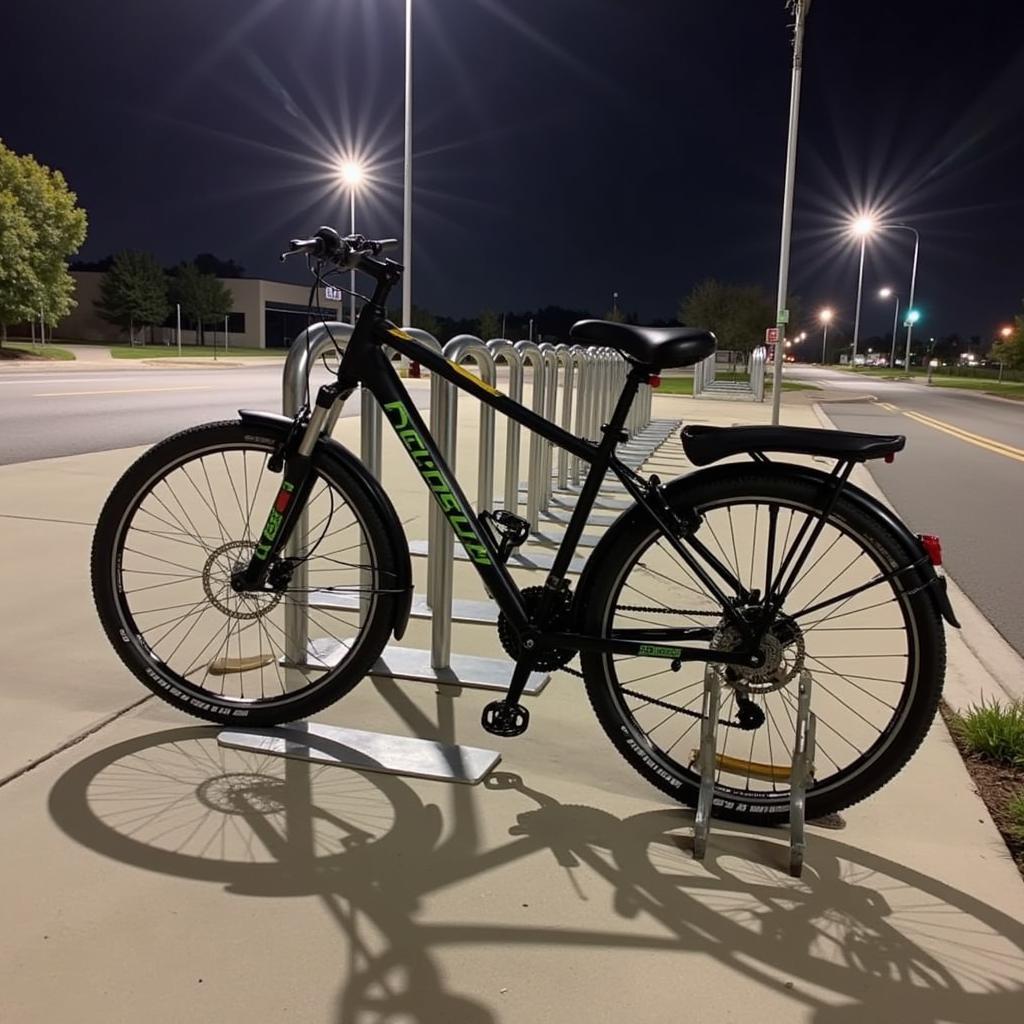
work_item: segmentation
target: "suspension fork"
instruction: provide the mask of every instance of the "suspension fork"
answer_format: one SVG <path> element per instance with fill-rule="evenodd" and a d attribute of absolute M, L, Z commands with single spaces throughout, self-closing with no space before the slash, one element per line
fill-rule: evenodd
<path fill-rule="evenodd" d="M 278 559 L 303 513 L 313 485 L 312 454 L 320 437 L 336 419 L 352 388 L 343 389 L 333 382 L 319 389 L 315 405 L 301 431 L 293 430 L 284 443 L 283 450 L 274 454 L 268 465 L 272 471 L 284 470 L 281 483 L 248 565 L 232 573 L 231 586 L 237 592 L 265 590 L 269 569 Z"/>

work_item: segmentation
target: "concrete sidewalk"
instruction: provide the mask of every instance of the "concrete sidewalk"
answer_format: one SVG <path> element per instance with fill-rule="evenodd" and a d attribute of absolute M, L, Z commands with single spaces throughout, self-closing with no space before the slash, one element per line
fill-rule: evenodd
<path fill-rule="evenodd" d="M 0 863 L 5 882 L 0 939 L 0 1018 L 3 1022 L 274 1020 L 355 1024 L 519 1024 L 696 1018 L 837 1024 L 944 1021 L 1002 1024 L 1018 1017 L 1024 996 L 1024 888 L 940 721 L 908 767 L 877 795 L 847 812 L 844 832 L 811 828 L 804 879 L 788 878 L 784 833 L 717 825 L 703 865 L 689 853 L 691 814 L 655 792 L 621 760 L 599 728 L 578 682 L 560 674 L 532 704 L 532 728 L 516 741 L 496 740 L 478 727 L 483 693 L 370 680 L 317 719 L 404 735 L 420 735 L 500 749 L 504 760 L 484 785 L 472 788 L 282 761 L 217 747 L 215 733 L 153 699 L 123 668 L 100 631 L 88 589 L 88 554 L 95 517 L 112 484 L 138 449 L 0 467 L 5 502 L 1 597 L 0 705 L 9 732 L 0 758 L 0 813 L 7 824 Z M 426 537 L 425 499 L 389 433 L 384 448 L 385 481 L 411 538 Z M 768 422 L 766 406 L 658 396 L 654 415 L 709 423 Z M 465 401 L 460 409 L 460 478 L 474 495 L 476 415 Z M 494 628 L 456 627 L 454 650 L 495 656 Z M 814 408 L 785 398 L 785 419 L 796 425 L 818 425 Z M 456 565 L 456 596 L 483 597 L 467 565 Z M 973 672 L 950 634 L 951 674 Z M 403 642 L 426 647 L 430 624 L 418 621 Z M 341 420 L 338 437 L 357 449 L 358 422 Z M 659 455 L 659 465 L 683 465 L 678 442 Z M 423 590 L 425 562 L 416 559 L 417 589 Z"/>

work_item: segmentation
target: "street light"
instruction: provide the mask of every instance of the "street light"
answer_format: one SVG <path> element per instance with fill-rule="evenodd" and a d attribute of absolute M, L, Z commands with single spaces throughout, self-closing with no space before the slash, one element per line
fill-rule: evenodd
<path fill-rule="evenodd" d="M 999 332 L 1001 337 L 1005 339 L 1010 337 L 1013 333 L 1013 328 L 1009 326 L 1003 326 Z"/>
<path fill-rule="evenodd" d="M 829 325 L 833 318 L 833 310 L 830 308 L 823 308 L 819 314 L 819 319 L 823 326 L 823 337 L 822 360 L 822 365 L 826 364 L 827 333 Z"/>
<path fill-rule="evenodd" d="M 350 203 L 350 233 L 355 235 L 355 201 L 356 193 L 366 178 L 364 167 L 355 160 L 344 160 L 340 166 L 339 171 L 339 176 L 342 183 L 349 191 Z M 355 270 L 353 269 L 350 274 L 351 309 L 350 318 L 350 323 L 355 326 L 356 318 Z"/>
<path fill-rule="evenodd" d="M 865 260 L 866 240 L 877 228 L 876 218 L 869 214 L 862 214 L 851 222 L 850 229 L 853 236 L 860 238 L 860 252 L 857 295 L 854 326 L 852 351 L 854 366 L 856 361 L 861 306 L 864 264 Z"/>
<path fill-rule="evenodd" d="M 891 287 L 883 287 L 878 291 L 878 296 L 883 299 L 893 296 L 895 300 L 894 315 L 890 361 L 890 367 L 895 366 L 895 357 L 896 335 L 900 303 L 900 298 Z"/>

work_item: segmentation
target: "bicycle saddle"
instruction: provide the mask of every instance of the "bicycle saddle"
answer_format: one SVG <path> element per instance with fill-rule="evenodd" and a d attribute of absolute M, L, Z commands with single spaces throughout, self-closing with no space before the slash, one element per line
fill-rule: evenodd
<path fill-rule="evenodd" d="M 619 350 L 637 362 L 656 370 L 692 366 L 715 351 L 716 339 L 713 333 L 702 328 L 672 327 L 666 328 L 646 327 L 602 320 L 583 320 L 574 324 L 570 331 L 570 338 L 583 346 L 607 346 Z"/>

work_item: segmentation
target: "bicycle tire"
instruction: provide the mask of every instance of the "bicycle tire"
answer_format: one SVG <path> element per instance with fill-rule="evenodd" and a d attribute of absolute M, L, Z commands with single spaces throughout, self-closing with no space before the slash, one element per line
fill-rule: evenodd
<path fill-rule="evenodd" d="M 907 643 L 907 676 L 897 712 L 873 748 L 855 762 L 808 788 L 807 815 L 811 819 L 846 808 L 875 792 L 898 773 L 920 745 L 935 715 L 945 669 L 945 639 L 942 625 L 929 594 L 916 585 L 916 577 L 902 576 L 892 579 L 892 590 L 905 618 Z M 648 781 L 681 802 L 695 807 L 699 791 L 699 775 L 653 742 L 630 711 L 611 654 L 587 651 L 581 658 L 587 695 L 602 727 L 625 760 Z M 668 502 L 678 514 L 727 508 L 731 511 L 744 502 L 770 502 L 812 513 L 822 508 L 823 488 L 805 479 L 785 475 L 777 468 L 738 468 L 735 474 L 690 482 L 683 479 L 667 487 Z M 578 599 L 584 632 L 608 636 L 628 573 L 661 535 L 653 525 L 635 519 L 628 529 L 620 529 L 601 558 L 602 571 L 593 575 Z M 840 496 L 826 523 L 854 541 L 881 568 L 892 570 L 909 562 L 904 543 L 878 518 Z M 782 824 L 789 818 L 788 789 L 756 795 L 720 784 L 720 771 L 714 797 L 714 813 L 724 819 L 765 825 Z"/>
<path fill-rule="evenodd" d="M 142 455 L 122 476 L 106 501 L 97 524 L 91 552 L 91 572 L 94 601 L 105 632 L 124 665 L 152 692 L 181 711 L 213 723 L 255 726 L 277 725 L 305 718 L 340 699 L 354 688 L 376 662 L 390 635 L 396 615 L 396 593 L 374 583 L 355 636 L 345 639 L 345 654 L 310 685 L 270 696 L 240 697 L 217 694 L 169 665 L 153 648 L 129 602 L 124 581 L 125 538 L 144 500 L 172 473 L 208 455 L 223 454 L 226 467 L 229 454 L 268 458 L 283 435 L 275 428 L 225 421 L 190 428 L 161 442 Z M 375 500 L 342 460 L 323 450 L 314 453 L 312 470 L 330 491 L 332 512 L 336 494 L 345 501 L 360 529 L 361 542 L 370 558 L 375 580 L 398 580 L 398 561 Z M 269 659 L 287 646 L 260 621 L 270 655 L 264 656 L 260 674 L 269 665 L 281 679 L 282 658 Z M 255 485 L 251 509 L 257 538 L 271 504 L 256 500 L 259 484 Z M 243 676 L 247 670 L 235 667 L 221 674 Z M 226 629 L 230 654 L 231 621 Z M 240 518 L 245 526 L 244 508 L 239 504 Z M 226 619 L 229 615 L 218 604 L 217 609 Z M 165 538 L 170 531 L 164 527 L 159 534 Z M 203 589 L 209 593 L 204 572 Z M 261 618 L 249 612 L 246 619 Z"/>

